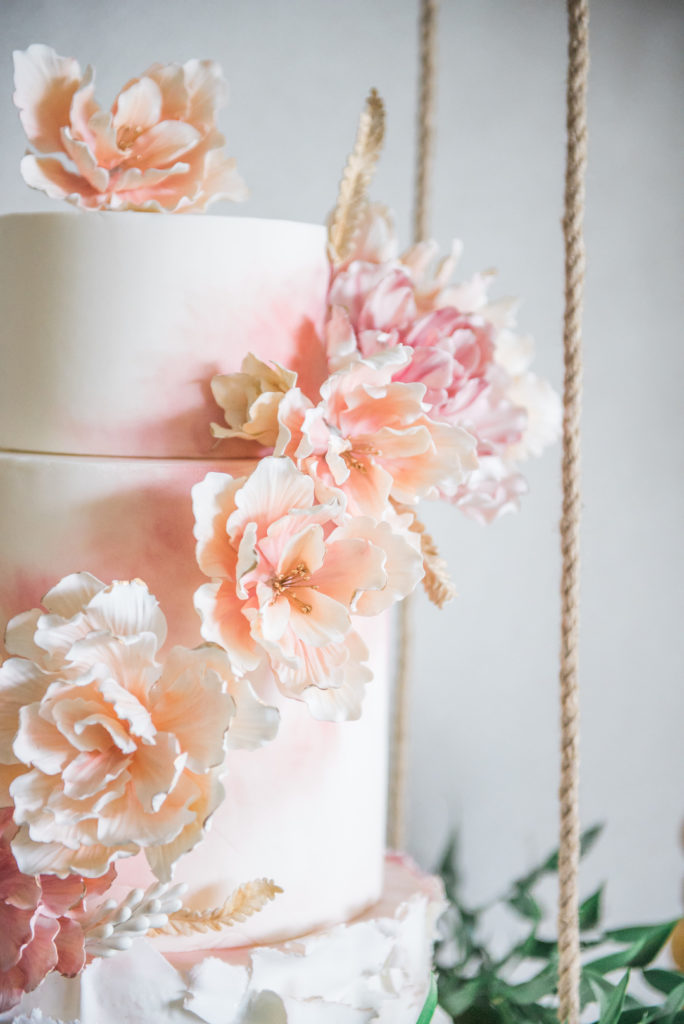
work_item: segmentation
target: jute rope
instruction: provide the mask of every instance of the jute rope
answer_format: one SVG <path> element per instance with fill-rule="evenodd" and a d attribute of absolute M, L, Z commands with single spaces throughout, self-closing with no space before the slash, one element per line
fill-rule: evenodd
<path fill-rule="evenodd" d="M 413 241 L 424 241 L 429 235 L 429 198 L 434 147 L 435 119 L 436 37 L 438 0 L 421 0 L 419 22 L 420 46 L 419 95 L 413 221 Z M 405 598 L 399 607 L 398 624 L 399 635 L 394 700 L 388 807 L 388 845 L 396 850 L 402 846 L 405 832 L 405 814 L 408 759 L 408 728 L 410 695 L 412 598 Z"/>
<path fill-rule="evenodd" d="M 558 930 L 559 934 L 559 1020 L 564 1024 L 579 1024 L 580 943 L 578 915 L 578 880 L 580 841 L 578 794 L 579 788 L 579 689 L 578 680 L 580 525 L 581 505 L 580 468 L 580 428 L 582 369 L 582 317 L 584 292 L 585 254 L 583 231 L 587 153 L 588 0 L 568 0 L 567 142 L 563 229 L 565 248 L 565 274 L 563 427 L 561 547 L 562 561 L 561 592 L 561 644 L 560 667 L 561 733 L 559 884 Z"/>

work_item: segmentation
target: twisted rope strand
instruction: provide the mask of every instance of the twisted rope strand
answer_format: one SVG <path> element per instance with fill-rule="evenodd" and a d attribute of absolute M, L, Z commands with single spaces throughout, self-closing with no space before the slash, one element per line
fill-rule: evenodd
<path fill-rule="evenodd" d="M 562 563 L 561 588 L 561 642 L 560 665 L 561 739 L 559 881 L 558 931 L 559 935 L 559 1020 L 564 1024 L 580 1024 L 580 944 L 578 914 L 579 826 L 579 582 L 581 493 L 580 454 L 580 428 L 582 373 L 582 318 L 584 291 L 585 257 L 583 230 L 587 152 L 587 124 L 586 101 L 588 74 L 588 0 L 568 0 L 567 146 L 563 226 L 565 249 L 564 365 L 562 483 L 563 498 L 560 528 Z"/>
<path fill-rule="evenodd" d="M 419 27 L 420 36 L 418 129 L 414 197 L 414 217 L 413 242 L 425 241 L 429 233 L 429 198 L 434 147 L 436 58 L 437 0 L 421 0 Z M 399 632 L 390 762 L 388 808 L 388 845 L 396 850 L 402 846 L 405 830 L 405 814 L 408 762 L 408 724 L 410 695 L 412 598 L 406 597 L 399 606 L 398 625 Z"/>
<path fill-rule="evenodd" d="M 434 151 L 435 123 L 435 100 L 437 28 L 437 0 L 421 0 L 419 28 L 420 44 L 420 74 L 418 120 L 417 129 L 418 133 L 415 172 L 413 232 L 413 242 L 425 241 L 429 234 L 429 207 Z"/>

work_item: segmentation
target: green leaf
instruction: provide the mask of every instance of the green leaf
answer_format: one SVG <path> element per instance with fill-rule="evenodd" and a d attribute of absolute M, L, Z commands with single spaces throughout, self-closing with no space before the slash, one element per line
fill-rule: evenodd
<path fill-rule="evenodd" d="M 430 1024 L 434 1015 L 438 1002 L 438 992 L 436 979 L 434 974 L 432 974 L 428 993 L 424 1006 L 418 1019 L 417 1024 Z"/>
<path fill-rule="evenodd" d="M 458 979 L 455 984 L 446 984 L 443 976 L 439 981 L 438 987 L 439 991 L 439 1005 L 454 1018 L 459 1016 L 472 1007 L 486 987 L 487 982 L 485 978 L 477 978 L 465 981 Z"/>
<path fill-rule="evenodd" d="M 512 986 L 501 982 L 496 991 L 501 990 L 505 997 L 517 1005 L 524 1005 L 530 1003 L 537 1003 L 541 998 L 556 992 L 558 977 L 556 965 L 554 964 L 546 967 L 532 978 L 525 982 Z"/>
<path fill-rule="evenodd" d="M 603 886 L 581 903 L 579 910 L 579 923 L 580 931 L 590 930 L 598 927 L 601 919 L 602 909 Z"/>
<path fill-rule="evenodd" d="M 512 896 L 507 899 L 507 904 L 519 914 L 523 917 L 537 923 L 541 921 L 542 916 L 542 912 L 541 908 L 537 902 L 527 890 L 523 888 L 517 888 Z"/>
<path fill-rule="evenodd" d="M 663 1008 L 663 1024 L 672 1024 L 678 1011 L 684 1009 L 684 981 L 678 986 L 670 991 Z"/>
<path fill-rule="evenodd" d="M 681 972 L 655 968 L 643 970 L 643 977 L 647 984 L 656 990 L 665 994 L 670 993 L 684 982 L 684 976 Z"/>
<path fill-rule="evenodd" d="M 521 956 L 533 959 L 540 959 L 549 960 L 557 954 L 557 943 L 552 941 L 538 939 L 534 932 L 517 947 L 517 951 Z"/>
<path fill-rule="evenodd" d="M 679 919 L 674 920 L 653 925 L 632 926 L 624 928 L 607 930 L 605 933 L 605 937 L 619 943 L 636 943 L 665 932 L 668 939 Z"/>
<path fill-rule="evenodd" d="M 456 902 L 457 894 L 460 887 L 461 880 L 457 865 L 458 841 L 458 835 L 455 831 L 450 837 L 441 859 L 437 867 L 437 871 L 444 883 L 447 898 L 452 902 Z"/>
<path fill-rule="evenodd" d="M 528 889 L 546 874 L 558 872 L 558 850 L 556 850 L 538 867 L 524 876 L 515 883 L 516 888 Z M 593 848 L 603 829 L 603 824 L 598 824 L 587 829 L 580 835 L 580 856 L 584 856 Z"/>
<path fill-rule="evenodd" d="M 658 954 L 668 940 L 677 920 L 663 924 L 641 928 L 624 929 L 605 934 L 616 941 L 622 941 L 616 936 L 628 934 L 640 936 L 626 949 L 590 962 L 585 966 L 596 973 L 604 974 L 616 969 L 634 967 L 642 968 L 648 965 Z"/>
<path fill-rule="evenodd" d="M 605 1001 L 601 992 L 602 1002 L 600 1019 L 600 1024 L 619 1024 L 629 980 L 629 972 L 627 972 L 610 996 Z"/>

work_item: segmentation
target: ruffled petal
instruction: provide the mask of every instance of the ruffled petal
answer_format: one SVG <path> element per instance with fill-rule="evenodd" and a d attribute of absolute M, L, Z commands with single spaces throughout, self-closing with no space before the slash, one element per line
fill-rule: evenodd
<path fill-rule="evenodd" d="M 142 133 L 133 144 L 129 159 L 145 166 L 160 167 L 174 163 L 197 144 L 201 137 L 198 131 L 190 125 L 172 120 L 155 124 Z"/>
<path fill-rule="evenodd" d="M 167 627 L 165 618 L 156 599 L 141 580 L 117 581 L 98 593 L 89 603 L 88 614 L 95 628 L 106 629 L 115 636 L 122 637 L 135 636 L 141 633 L 152 633 L 157 639 L 158 647 L 162 646 L 166 638 Z"/>
<path fill-rule="evenodd" d="M 39 152 L 48 153 L 60 150 L 60 129 L 69 123 L 69 115 L 72 98 L 80 83 L 81 73 L 78 62 L 72 58 L 61 57 L 51 48 L 42 44 L 33 44 L 25 51 L 14 51 L 14 74 L 15 92 L 13 97 L 15 105 L 19 108 L 22 125 L 29 140 Z"/>
<path fill-rule="evenodd" d="M 215 670 L 203 647 L 190 652 L 183 648 L 174 648 L 167 659 L 164 672 L 155 690 L 153 711 L 155 724 L 159 730 L 171 733 L 178 739 L 181 751 L 186 755 L 189 770 L 200 773 L 222 764 L 224 759 L 224 738 L 235 712 L 235 700 L 226 690 L 224 679 Z M 228 662 L 225 658 L 223 669 L 226 677 L 233 682 Z"/>
<path fill-rule="evenodd" d="M 127 149 L 131 147 L 135 138 L 160 121 L 162 106 L 162 95 L 158 84 L 152 78 L 142 77 L 131 84 L 118 95 L 113 108 L 113 126 L 117 135 L 121 137 L 120 148 Z M 124 140 L 127 132 L 133 133 L 130 143 Z"/>
<path fill-rule="evenodd" d="M 79 175 L 67 170 L 58 159 L 51 157 L 36 157 L 31 153 L 22 158 L 20 168 L 23 179 L 29 187 L 45 192 L 50 198 L 65 199 L 87 209 L 98 209 L 104 204 L 104 199 Z"/>
<path fill-rule="evenodd" d="M 59 583 L 49 590 L 42 600 L 42 604 L 49 612 L 67 619 L 71 618 L 85 609 L 95 595 L 105 589 L 105 584 L 89 573 L 82 572 L 65 576 Z"/>

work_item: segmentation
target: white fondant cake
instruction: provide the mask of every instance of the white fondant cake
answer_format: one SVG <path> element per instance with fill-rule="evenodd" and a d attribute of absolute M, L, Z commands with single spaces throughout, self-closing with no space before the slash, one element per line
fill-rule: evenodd
<path fill-rule="evenodd" d="M 175 643 L 191 647 L 203 642 L 192 596 L 205 580 L 195 557 L 191 488 L 211 472 L 247 475 L 260 449 L 239 440 L 213 441 L 207 383 L 216 371 L 235 371 L 248 350 L 297 368 L 313 392 L 325 372 L 319 334 L 325 309 L 328 269 L 322 228 L 304 225 L 223 218 L 184 218 L 69 213 L 0 218 L 0 318 L 5 326 L 0 408 L 0 630 L 18 613 L 39 605 L 45 592 L 68 573 L 88 571 L 105 581 L 143 577 L 169 621 L 166 651 Z M 434 885 L 393 860 L 382 904 L 390 662 L 389 618 L 385 615 L 358 620 L 373 674 L 358 722 L 316 721 L 305 704 L 282 696 L 265 676 L 258 696 L 280 711 L 278 736 L 258 749 L 227 752 L 223 797 L 201 842 L 174 864 L 174 880 L 187 886 L 182 902 L 190 911 L 220 906 L 237 886 L 254 878 L 270 877 L 283 891 L 260 912 L 229 928 L 147 938 L 126 954 L 94 962 L 72 982 L 53 972 L 16 1010 L 37 1010 L 82 1024 L 165 1021 L 399 1022 L 414 1024 L 426 996 L 433 924 L 440 897 Z M 155 881 L 143 854 L 116 860 L 117 876 L 106 897 L 117 900 Z M 285 942 L 269 950 L 249 946 Z"/>
<path fill-rule="evenodd" d="M 74 214 L 62 212 L 10 215 L 0 217 L 0 309 L 2 313 L 3 371 L 0 375 L 0 437 L 3 449 L 103 456 L 201 458 L 239 454 L 254 458 L 254 447 L 234 441 L 217 446 L 209 430 L 218 413 L 209 388 L 213 374 L 237 371 L 247 351 L 297 370 L 304 388 L 317 388 L 327 373 L 320 342 L 329 275 L 324 228 L 314 225 L 218 216 L 148 217 L 135 212 Z"/>
<path fill-rule="evenodd" d="M 187 379 L 224 367 L 237 368 L 252 342 L 252 330 L 272 358 L 296 359 L 291 346 L 304 337 L 314 365 L 320 343 L 308 333 L 325 309 L 327 277 L 323 230 L 305 225 L 212 217 L 172 219 L 132 214 L 63 214 L 0 217 L 4 256 L 11 260 L 10 241 L 21 255 L 10 286 L 0 294 L 0 320 L 7 325 L 6 397 L 29 394 L 25 413 L 15 408 L 8 442 L 0 431 L 4 449 L 20 442 L 41 452 L 0 452 L 0 630 L 15 613 L 38 605 L 49 587 L 71 571 L 89 571 L 105 581 L 142 577 L 158 600 L 170 626 L 167 644 L 194 646 L 203 642 L 192 596 L 205 579 L 195 559 L 191 488 L 213 470 L 244 477 L 255 461 L 188 459 L 183 446 L 164 434 L 164 423 L 184 421 L 189 436 L 203 436 L 206 449 L 213 445 L 201 388 L 187 387 Z M 193 937 L 194 945 L 240 945 L 298 934 L 361 912 L 379 898 L 384 850 L 390 628 L 385 616 L 359 622 L 371 652 L 374 675 L 360 720 L 353 722 L 316 722 L 304 704 L 281 697 L 268 685 L 259 696 L 280 708 L 278 741 L 255 751 L 229 752 L 224 783 L 226 798 L 212 817 L 205 840 L 177 863 L 173 879 L 189 885 L 188 906 L 218 906 L 236 886 L 254 877 L 270 877 L 284 890 L 277 900 L 239 927 Z M 154 880 L 143 857 L 119 859 L 114 892 Z M 157 418 L 167 458 L 140 457 L 150 410 Z M 105 434 L 114 449 L 88 455 Z M 33 296 L 53 296 L 32 316 Z M 286 306 L 289 314 L 281 320 L 271 313 Z M 291 287 L 294 279 L 305 282 L 303 293 Z M 68 446 L 79 454 L 55 454 Z"/>

